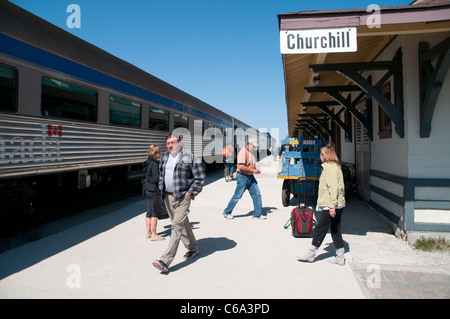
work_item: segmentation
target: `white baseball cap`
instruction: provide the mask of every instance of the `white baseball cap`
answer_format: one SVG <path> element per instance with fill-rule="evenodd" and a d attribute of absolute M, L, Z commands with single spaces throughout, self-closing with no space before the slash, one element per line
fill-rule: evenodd
<path fill-rule="evenodd" d="M 259 146 L 258 142 L 256 138 L 251 138 L 248 140 L 248 144 L 249 143 L 255 146 Z"/>

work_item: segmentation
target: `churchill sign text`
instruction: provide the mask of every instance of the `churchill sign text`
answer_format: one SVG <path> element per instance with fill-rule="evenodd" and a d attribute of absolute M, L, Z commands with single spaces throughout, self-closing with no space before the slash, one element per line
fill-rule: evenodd
<path fill-rule="evenodd" d="M 287 31 L 289 30 L 280 31 L 280 46 L 282 54 L 297 54 L 320 53 L 343 52 L 353 52 L 357 51 L 357 35 L 356 28 L 350 27 L 344 28 L 323 29 L 309 30 L 297 30 Z"/>

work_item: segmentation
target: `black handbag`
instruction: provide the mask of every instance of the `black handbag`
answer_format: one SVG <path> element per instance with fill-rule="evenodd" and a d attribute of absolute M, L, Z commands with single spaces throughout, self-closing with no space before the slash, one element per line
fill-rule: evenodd
<path fill-rule="evenodd" d="M 154 201 L 154 208 L 156 215 L 156 217 L 160 220 L 169 218 L 166 208 L 161 195 L 160 191 L 158 191 L 156 195 L 156 197 Z"/>

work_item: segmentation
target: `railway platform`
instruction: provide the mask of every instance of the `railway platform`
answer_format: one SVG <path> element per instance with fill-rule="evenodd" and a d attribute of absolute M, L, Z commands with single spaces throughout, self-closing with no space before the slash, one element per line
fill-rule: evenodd
<path fill-rule="evenodd" d="M 390 226 L 357 197 L 350 198 L 342 218 L 343 237 L 346 244 L 346 264 L 342 267 L 327 262 L 335 253 L 330 234 L 326 237 L 314 263 L 297 262 L 296 254 L 303 252 L 311 242 L 311 238 L 293 238 L 290 230 L 283 227 L 298 199 L 292 198 L 288 207 L 283 207 L 281 200 L 282 180 L 276 178 L 280 163 L 269 157 L 257 163 L 262 173 L 256 176 L 262 193 L 264 221 L 252 219 L 253 203 L 247 192 L 233 211 L 234 220 L 224 219 L 222 212 L 234 192 L 235 182 L 226 182 L 220 170 L 209 174 L 203 191 L 191 204 L 190 221 L 199 244 L 199 255 L 188 261 L 181 259 L 186 251 L 182 243 L 168 274 L 161 274 L 151 263 L 167 248 L 168 240 L 153 242 L 145 238 L 145 221 L 146 199 L 139 196 L 123 200 L 45 225 L 34 231 L 35 240 L 0 253 L 0 299 L 23 298 L 93 298 L 200 299 L 256 299 L 264 301 L 269 299 L 330 298 L 349 299 L 382 298 L 450 298 L 450 254 L 439 252 L 428 253 L 415 250 L 406 242 L 394 236 Z M 161 236 L 170 236 L 170 220 L 163 220 L 158 222 L 158 230 Z"/>

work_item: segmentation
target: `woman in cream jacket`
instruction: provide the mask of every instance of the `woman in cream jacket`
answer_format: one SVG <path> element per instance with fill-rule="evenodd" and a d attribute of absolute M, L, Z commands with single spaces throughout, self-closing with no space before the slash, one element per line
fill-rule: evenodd
<path fill-rule="evenodd" d="M 341 215 L 345 206 L 345 190 L 343 176 L 340 164 L 334 148 L 330 146 L 326 146 L 321 149 L 320 158 L 322 162 L 322 166 L 323 170 L 319 179 L 319 185 L 317 205 L 316 211 L 321 211 L 321 215 L 313 233 L 312 245 L 305 254 L 297 257 L 299 261 L 304 261 L 313 262 L 317 251 L 324 239 L 329 229 L 331 229 L 331 236 L 336 249 L 336 258 L 330 262 L 343 266 L 345 264 L 344 253 L 344 244 L 341 232 Z"/>

